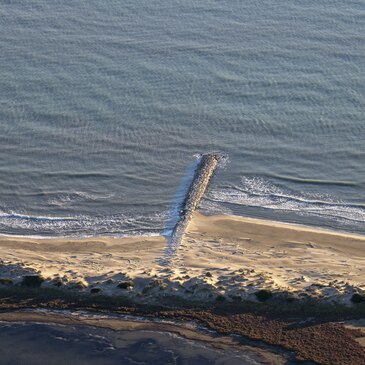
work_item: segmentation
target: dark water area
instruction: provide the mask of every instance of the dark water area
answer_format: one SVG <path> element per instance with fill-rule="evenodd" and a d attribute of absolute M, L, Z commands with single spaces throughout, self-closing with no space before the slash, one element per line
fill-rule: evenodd
<path fill-rule="evenodd" d="M 37 1 L 13 0 L 0 3 L 0 233 L 27 235 L 107 235 L 156 234 L 164 228 L 172 205 L 183 198 L 176 191 L 189 165 L 194 162 L 196 154 L 211 151 L 223 151 L 229 158 L 217 173 L 202 205 L 202 211 L 209 214 L 228 213 L 339 229 L 365 234 L 365 32 L 365 5 L 363 1 L 302 2 L 296 1 L 171 1 Z"/>
<path fill-rule="evenodd" d="M 252 365 L 259 364 L 259 358 L 251 354 L 247 354 L 243 351 L 221 350 L 205 346 L 195 341 L 189 341 L 172 334 L 161 332 L 134 330 L 130 331 L 114 331 L 106 329 L 84 326 L 67 326 L 47 324 L 27 323 L 21 323 L 11 324 L 3 322 L 0 325 L 0 363 L 4 365 L 39 365 L 43 364 L 56 365 L 72 364 L 79 365 L 137 365 L 222 365 L 226 364 L 239 365 Z"/>

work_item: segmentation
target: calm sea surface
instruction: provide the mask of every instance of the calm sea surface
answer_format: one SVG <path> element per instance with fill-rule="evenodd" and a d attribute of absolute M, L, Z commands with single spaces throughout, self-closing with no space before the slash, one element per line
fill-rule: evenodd
<path fill-rule="evenodd" d="M 34 235 L 101 235 L 152 234 L 163 230 L 171 207 L 183 198 L 179 186 L 196 154 L 209 151 L 220 151 L 228 157 L 213 180 L 202 206 L 202 211 L 208 213 L 230 213 L 365 233 L 365 1 L 251 1 L 227 0 L 217 1 L 165 0 L 147 1 L 1 0 L 0 9 L 0 233 Z"/>

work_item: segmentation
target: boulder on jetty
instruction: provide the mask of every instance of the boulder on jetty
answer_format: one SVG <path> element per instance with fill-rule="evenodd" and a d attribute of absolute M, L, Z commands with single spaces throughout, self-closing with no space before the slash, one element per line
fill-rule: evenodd
<path fill-rule="evenodd" d="M 201 200 L 213 175 L 221 156 L 217 153 L 208 153 L 202 155 L 195 171 L 194 177 L 191 183 L 185 198 L 181 205 L 180 214 L 179 212 L 180 218 L 173 231 L 172 236 L 172 241 L 178 244 L 185 231 L 187 226 L 191 219 L 193 213 L 199 206 Z"/>

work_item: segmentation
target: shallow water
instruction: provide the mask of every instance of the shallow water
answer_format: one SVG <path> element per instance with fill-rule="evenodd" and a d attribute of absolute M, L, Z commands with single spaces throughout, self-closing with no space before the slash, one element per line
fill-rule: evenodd
<path fill-rule="evenodd" d="M 196 341 L 192 342 L 171 334 L 163 332 L 134 330 L 130 331 L 115 331 L 99 328 L 83 326 L 65 326 L 48 324 L 22 323 L 11 324 L 3 322 L 0 326 L 1 364 L 34 365 L 44 364 L 55 365 L 61 364 L 90 365 L 106 365 L 117 364 L 130 365 L 134 364 L 147 365 L 201 365 L 210 364 L 222 365 L 226 364 L 239 365 L 255 365 L 260 363 L 257 357 L 252 354 L 248 354 L 243 351 L 225 350 L 219 350 L 205 346 Z"/>
<path fill-rule="evenodd" d="M 215 176 L 202 207 L 203 212 L 214 213 L 224 212 L 307 224 L 365 233 L 365 148 L 365 56 L 365 7 L 363 1 L 301 2 L 291 0 L 280 4 L 276 1 L 128 1 L 36 1 L 14 0 L 0 3 L 0 18 L 0 233 L 7 234 L 57 235 L 147 234 L 158 233 L 171 219 L 168 214 L 182 197 L 183 189 L 177 190 L 188 166 L 195 161 L 194 154 L 215 150 L 224 152 L 230 158 Z"/>

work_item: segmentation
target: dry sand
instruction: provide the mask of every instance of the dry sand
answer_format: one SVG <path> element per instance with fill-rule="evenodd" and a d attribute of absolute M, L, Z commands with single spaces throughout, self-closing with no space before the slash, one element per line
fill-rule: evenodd
<path fill-rule="evenodd" d="M 0 279 L 11 279 L 14 284 L 21 282 L 23 276 L 38 273 L 47 279 L 42 286 L 51 286 L 55 279 L 69 289 L 77 282 L 83 283 L 86 291 L 93 287 L 101 288 L 104 294 L 138 297 L 143 301 L 166 295 L 179 295 L 185 298 L 213 300 L 221 294 L 227 298 L 256 299 L 254 293 L 261 289 L 267 289 L 274 293 L 288 292 L 295 296 L 308 296 L 348 303 L 354 292 L 365 293 L 365 237 L 343 233 L 268 221 L 232 216 L 204 216 L 195 212 L 181 244 L 165 266 L 161 264 L 167 242 L 162 236 L 152 237 L 60 239 L 42 239 L 19 237 L 0 237 Z M 121 289 L 116 286 L 122 282 L 128 282 L 129 289 Z"/>
<path fill-rule="evenodd" d="M 339 300 L 348 301 L 354 289 L 361 293 L 365 286 L 365 236 L 354 235 L 302 226 L 233 216 L 213 216 L 207 217 L 197 213 L 191 223 L 185 240 L 178 252 L 178 260 L 192 270 L 208 270 L 212 275 L 211 281 L 216 285 L 219 278 L 225 284 L 224 276 L 229 275 L 233 281 L 232 275 L 237 274 L 235 281 L 241 281 L 246 288 L 246 293 L 259 288 L 264 288 L 301 293 L 305 292 L 313 296 L 335 297 Z"/>

